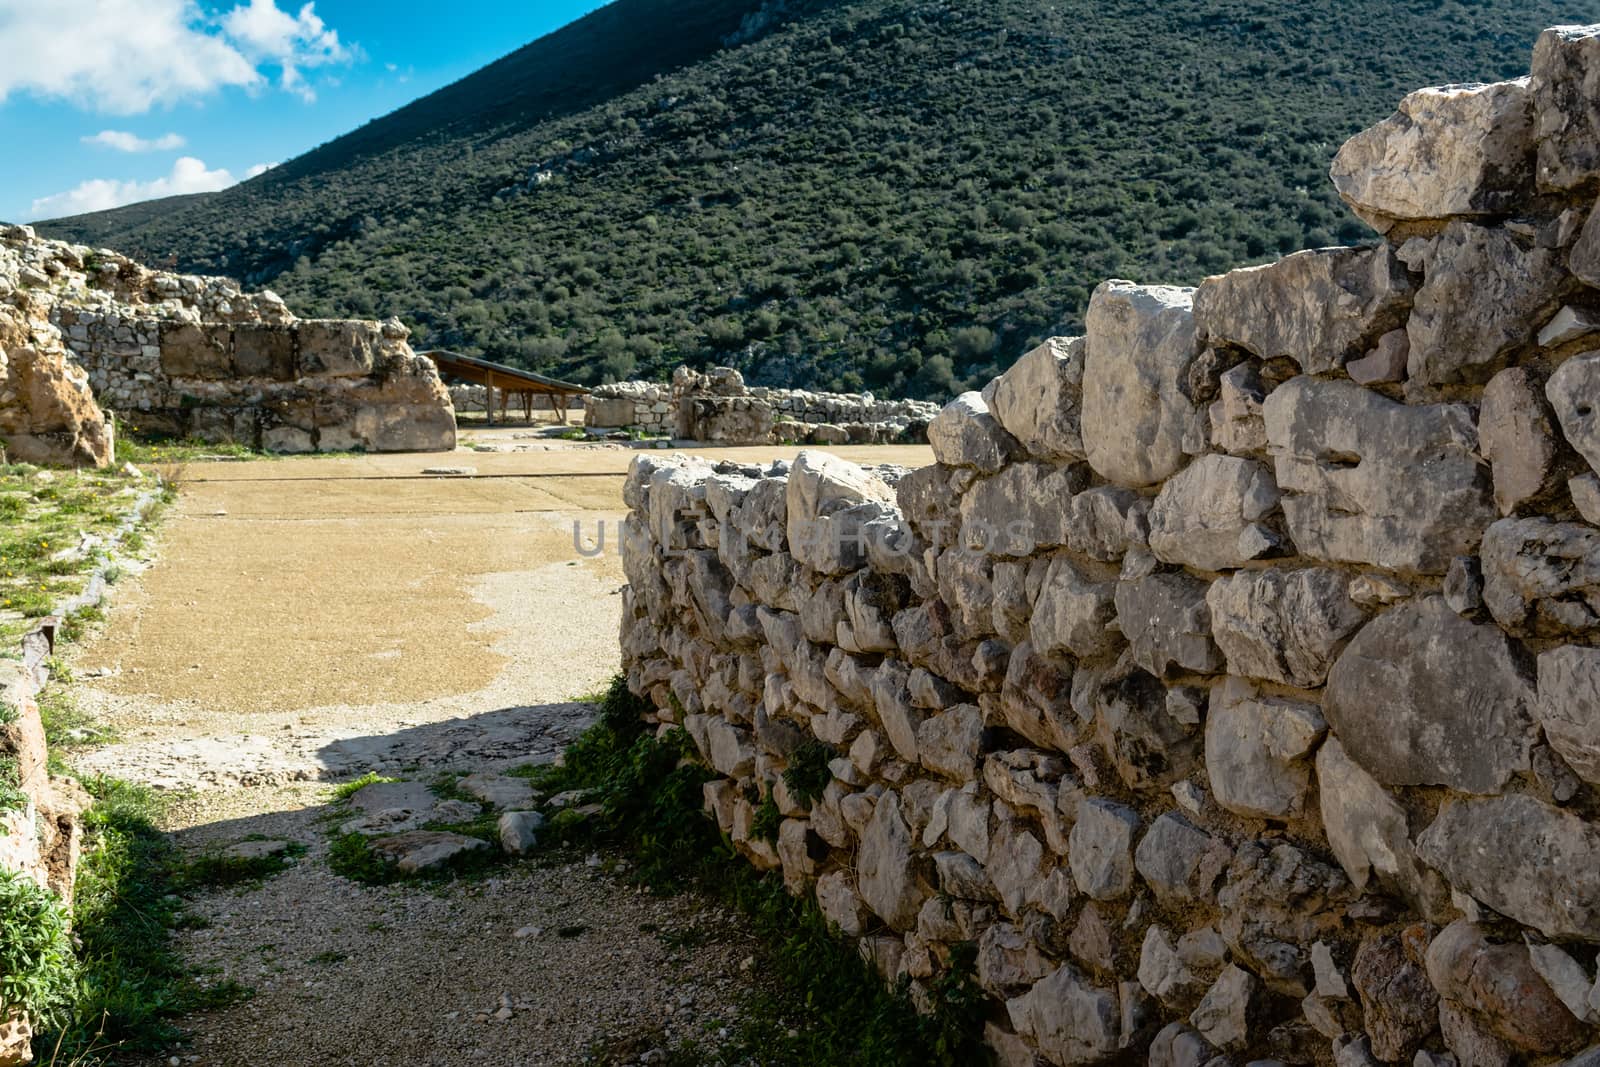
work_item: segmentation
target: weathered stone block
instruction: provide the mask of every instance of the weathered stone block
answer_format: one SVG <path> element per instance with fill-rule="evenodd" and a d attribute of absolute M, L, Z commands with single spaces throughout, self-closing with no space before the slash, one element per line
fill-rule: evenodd
<path fill-rule="evenodd" d="M 241 324 L 233 328 L 233 371 L 236 376 L 246 378 L 263 378 L 279 381 L 291 381 L 296 377 L 295 338 L 291 328 L 261 324 Z"/>
<path fill-rule="evenodd" d="M 1470 409 L 1459 405 L 1404 406 L 1352 383 L 1298 378 L 1283 384 L 1268 397 L 1263 409 L 1289 532 L 1301 554 L 1319 560 L 1366 563 L 1403 571 L 1443 574 L 1453 556 L 1473 554 L 1484 527 L 1494 519 L 1487 476 L 1477 456 L 1478 440 Z"/>
<path fill-rule="evenodd" d="M 1593 633 L 1600 628 L 1600 531 L 1583 524 L 1555 522 L 1545 518 L 1503 519 L 1491 525 L 1483 537 L 1481 563 L 1484 580 L 1483 601 L 1497 622 L 1508 631 L 1519 636 L 1558 637 Z"/>
<path fill-rule="evenodd" d="M 1600 829 L 1584 819 L 1520 793 L 1497 797 L 1449 800 L 1417 842 L 1419 855 L 1454 886 L 1502 914 L 1541 931 L 1548 937 L 1600 941 Z"/>
<path fill-rule="evenodd" d="M 1323 704 L 1329 723 L 1351 757 L 1385 786 L 1439 784 L 1467 793 L 1493 793 L 1502 788 L 1514 773 L 1526 771 L 1536 733 L 1531 672 L 1522 652 L 1495 627 L 1476 625 L 1453 613 L 1441 597 L 1429 596 L 1392 609 L 1367 625 L 1343 652 L 1330 673 Z"/>
<path fill-rule="evenodd" d="M 1260 523 L 1277 509 L 1280 494 L 1270 471 L 1259 462 L 1230 456 L 1210 454 L 1200 457 L 1164 484 L 1149 512 L 1149 549 L 1164 562 L 1213 571 L 1235 568 L 1259 556 L 1278 542 L 1278 537 Z"/>
<path fill-rule="evenodd" d="M 1203 340 L 1238 346 L 1265 360 L 1288 357 L 1307 374 L 1324 374 L 1362 356 L 1384 334 L 1402 325 L 1411 303 L 1413 282 L 1387 245 L 1368 248 L 1329 248 L 1298 252 L 1271 264 L 1232 271 L 1203 281 L 1194 294 L 1194 313 L 1198 331 Z"/>
<path fill-rule="evenodd" d="M 226 326 L 165 323 L 160 329 L 161 369 L 168 377 L 207 380 L 229 379 L 233 372 L 231 354 L 232 329 Z"/>
<path fill-rule="evenodd" d="M 1409 345 L 1408 378 L 1412 384 L 1435 385 L 1484 382 L 1516 354 L 1534 348 L 1539 327 L 1560 307 L 1564 272 L 1558 252 L 1536 246 L 1528 247 L 1509 231 L 1454 221 L 1438 238 L 1414 239 L 1401 248 L 1400 257 L 1425 276 L 1406 327 Z"/>
<path fill-rule="evenodd" d="M 997 472 L 1021 449 L 1017 442 L 991 414 L 981 393 L 967 392 L 948 403 L 928 425 L 928 436 L 936 461 L 949 466 L 974 468 L 989 473 Z"/>
<path fill-rule="evenodd" d="M 1503 213 L 1513 207 L 1531 187 L 1533 140 L 1533 99 L 1526 79 L 1485 85 L 1453 85 L 1419 90 L 1404 97 L 1396 114 L 1348 140 L 1336 155 L 1330 171 L 1334 186 L 1346 203 L 1380 232 L 1387 232 L 1396 222 Z"/>
<path fill-rule="evenodd" d="M 1303 688 L 1320 687 L 1346 639 L 1364 623 L 1368 615 L 1349 598 L 1349 579 L 1341 572 L 1323 567 L 1291 570 L 1264 570 L 1240 572 L 1214 581 L 1207 592 L 1213 635 L 1233 674 L 1283 683 Z"/>
<path fill-rule="evenodd" d="M 1021 357 L 983 392 L 992 416 L 1033 456 L 1049 460 L 1080 460 L 1085 458 L 1081 421 L 1084 340 L 1080 338 L 1051 338 Z"/>
<path fill-rule="evenodd" d="M 372 373 L 375 366 L 375 350 L 381 342 L 381 332 L 377 323 L 356 321 L 304 320 L 294 326 L 297 343 L 297 368 L 299 375 L 309 377 L 362 377 Z"/>
<path fill-rule="evenodd" d="M 1249 817 L 1283 819 L 1297 816 L 1303 810 L 1311 781 L 1309 757 L 1326 731 L 1326 723 L 1316 705 L 1263 696 L 1240 679 L 1228 678 L 1207 717 L 1205 732 L 1206 767 L 1217 803 L 1236 814 Z"/>
<path fill-rule="evenodd" d="M 1195 325 L 1191 310 L 1192 290 L 1157 286 L 1141 286 L 1125 281 L 1107 281 L 1094 290 L 1086 317 L 1085 364 L 1083 383 L 1082 432 L 1089 462 L 1097 474 L 1119 485 L 1138 487 L 1156 484 L 1173 474 L 1184 461 L 1183 441 L 1198 413 L 1186 394 L 1187 374 L 1196 354 Z"/>

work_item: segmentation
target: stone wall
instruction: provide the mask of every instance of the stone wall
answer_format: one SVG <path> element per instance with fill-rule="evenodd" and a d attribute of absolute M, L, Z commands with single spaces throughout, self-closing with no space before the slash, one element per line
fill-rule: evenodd
<path fill-rule="evenodd" d="M 83 374 L 100 406 L 118 413 L 140 430 L 287 452 L 347 450 L 386 451 L 438 451 L 455 447 L 454 410 L 432 362 L 410 350 L 407 329 L 397 321 L 298 320 L 273 293 L 244 294 L 233 280 L 155 272 L 114 253 L 36 238 L 29 227 L 0 227 L 0 302 L 32 307 Z"/>
<path fill-rule="evenodd" d="M 866 470 L 813 450 L 767 469 L 640 455 L 628 476 L 622 647 L 630 688 L 650 698 L 662 727 L 683 726 L 716 776 L 705 803 L 746 858 L 808 893 L 889 979 L 904 978 L 917 998 L 960 941 L 977 944 L 977 978 L 991 998 L 987 1036 L 1003 1064 L 1414 1063 L 1419 1067 L 1600 1062 L 1600 414 L 1600 212 L 1591 212 L 1600 175 L 1600 28 L 1550 30 L 1538 40 L 1531 80 L 1423 91 L 1337 154 L 1336 187 L 1385 237 L 1373 247 L 1319 250 L 1208 279 L 1196 290 L 1107 281 L 1092 294 L 1083 338 L 1051 340 L 985 388 L 952 401 L 928 427 L 936 465 Z M 814 760 L 820 743 L 831 774 L 820 797 L 801 797 L 784 770 Z M 774 841 L 755 836 L 757 808 L 770 801 L 784 818 Z"/>
<path fill-rule="evenodd" d="M 22 662 L 0 658 L 0 761 L 16 769 L 9 784 L 18 788 L 24 804 L 0 812 L 0 869 L 29 877 L 70 905 L 82 838 L 80 817 L 88 798 L 72 779 L 53 777 L 48 771 L 46 739 L 36 699 L 45 677 L 52 645 L 53 627 L 36 629 L 24 638 Z M 0 1065 L 31 1063 L 32 1028 L 28 1017 L 0 1006 Z"/>
<path fill-rule="evenodd" d="M 939 406 L 925 401 L 879 399 L 870 394 L 837 394 L 746 386 L 738 370 L 717 367 L 704 374 L 680 366 L 671 383 L 627 382 L 598 386 L 590 396 L 584 424 L 593 428 L 632 427 L 684 439 L 725 444 L 762 444 L 783 441 L 823 444 L 919 442 L 925 440 L 926 425 L 937 412 Z"/>

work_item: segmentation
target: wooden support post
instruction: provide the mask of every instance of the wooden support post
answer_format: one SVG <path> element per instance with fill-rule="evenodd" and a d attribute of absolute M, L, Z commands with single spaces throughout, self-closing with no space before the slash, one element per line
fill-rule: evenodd
<path fill-rule="evenodd" d="M 490 426 L 494 425 L 494 394 L 493 377 L 491 373 L 485 377 L 485 405 L 486 425 Z"/>

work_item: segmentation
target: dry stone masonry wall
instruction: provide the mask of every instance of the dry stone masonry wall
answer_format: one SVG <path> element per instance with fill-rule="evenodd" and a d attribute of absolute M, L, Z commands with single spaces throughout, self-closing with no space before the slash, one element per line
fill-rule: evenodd
<path fill-rule="evenodd" d="M 926 401 L 878 399 L 871 394 L 836 394 L 746 386 L 739 371 L 719 366 L 704 374 L 680 366 L 670 385 L 635 381 L 599 386 L 587 400 L 585 424 L 593 428 L 630 427 L 690 440 L 727 444 L 807 443 L 822 444 L 922 442 L 927 425 L 940 408 Z"/>
<path fill-rule="evenodd" d="M 298 320 L 273 293 L 245 294 L 233 280 L 155 272 L 114 253 L 37 238 L 27 226 L 0 227 L 0 316 L 10 307 L 25 313 L 35 348 L 67 353 L 78 395 L 92 394 L 102 408 L 118 412 L 140 429 L 286 452 L 347 450 L 428 451 L 454 448 L 454 411 L 432 362 L 411 352 L 406 328 L 397 321 Z M 0 421 L 10 406 L 0 393 Z"/>
<path fill-rule="evenodd" d="M 1424 90 L 1339 151 L 1332 173 L 1341 195 L 1384 236 L 1374 247 L 1317 250 L 1207 280 L 1195 290 L 1107 281 L 1092 296 L 1083 337 L 1046 342 L 985 389 L 949 403 L 927 429 L 937 463 L 919 470 L 863 469 L 814 450 L 765 468 L 640 455 L 627 478 L 623 650 L 630 687 L 651 699 L 662 729 L 683 726 L 715 773 L 705 803 L 745 856 L 808 894 L 884 973 L 920 994 L 962 941 L 977 944 L 977 979 L 992 999 L 987 1036 L 1003 1064 L 1137 1062 L 1169 1067 L 1261 1061 L 1470 1067 L 1600 1060 L 1600 276 L 1600 27 L 1550 29 L 1537 42 L 1531 79 Z M 831 771 L 821 795 L 803 795 L 783 773 L 818 757 Z M 774 841 L 756 836 L 757 810 L 771 802 L 783 818 Z"/>

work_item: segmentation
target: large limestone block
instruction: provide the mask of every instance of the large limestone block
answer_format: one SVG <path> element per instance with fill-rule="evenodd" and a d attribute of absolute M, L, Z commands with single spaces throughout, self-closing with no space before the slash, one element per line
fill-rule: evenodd
<path fill-rule="evenodd" d="M 1353 383 L 1296 377 L 1273 391 L 1263 408 L 1289 533 L 1303 556 L 1326 561 L 1365 563 L 1403 571 L 1444 574 L 1454 556 L 1472 554 L 1484 529 L 1494 518 L 1487 475 L 1476 454 L 1478 442 L 1470 408 L 1460 405 L 1407 406 L 1393 401 Z"/>
<path fill-rule="evenodd" d="M 1396 222 L 1498 214 L 1511 210 L 1531 187 L 1533 142 L 1533 104 L 1528 79 L 1489 84 L 1450 85 L 1419 90 L 1404 97 L 1395 115 L 1349 139 L 1336 154 L 1330 172 L 1335 188 L 1356 213 L 1381 232 L 1387 232 Z"/>
<path fill-rule="evenodd" d="M 1596 472 L 1600 472 L 1600 414 L 1597 410 L 1600 393 L 1600 352 L 1591 352 L 1571 358 L 1562 364 L 1546 383 L 1545 392 L 1566 439 L 1583 457 Z"/>
<path fill-rule="evenodd" d="M 1065 555 L 1051 559 L 1040 583 L 1029 624 L 1030 641 L 1040 654 L 1053 657 L 1091 658 L 1113 651 L 1122 644 L 1122 633 L 1116 628 L 1115 581 L 1095 581 Z"/>
<path fill-rule="evenodd" d="M 1600 784 L 1600 649 L 1564 646 L 1542 653 L 1538 659 L 1539 714 L 1546 738 L 1572 769 L 1588 782 Z"/>
<path fill-rule="evenodd" d="M 295 355 L 295 333 L 292 327 L 262 324 L 238 324 L 233 329 L 233 365 L 235 375 L 244 378 L 265 378 L 280 381 L 288 381 L 296 378 Z M 371 372 L 369 359 L 367 372 Z"/>
<path fill-rule="evenodd" d="M 1279 540 L 1261 521 L 1277 510 L 1280 494 L 1271 472 L 1257 461 L 1209 453 L 1200 457 L 1164 484 L 1149 513 L 1149 549 L 1164 562 L 1213 571 L 1235 568 L 1268 552 Z"/>
<path fill-rule="evenodd" d="M 1018 443 L 993 416 L 980 393 L 973 391 L 962 394 L 947 404 L 929 424 L 927 434 L 937 462 L 950 466 L 975 468 L 988 474 L 998 471 L 1019 449 Z"/>
<path fill-rule="evenodd" d="M 1207 717 L 1205 729 L 1206 767 L 1217 803 L 1229 811 L 1247 817 L 1282 819 L 1297 816 L 1303 810 L 1311 781 L 1310 754 L 1326 732 L 1326 723 L 1316 705 L 1263 696 L 1242 679 L 1228 678 Z"/>
<path fill-rule="evenodd" d="M 1079 890 L 1094 900 L 1113 900 L 1128 896 L 1134 885 L 1134 845 L 1142 823 L 1136 810 L 1124 805 L 1100 798 L 1086 798 L 1078 804 L 1076 819 L 1070 834 L 1068 855 L 1074 880 Z"/>
<path fill-rule="evenodd" d="M 1054 1063 L 1071 1067 L 1103 1061 L 1118 1052 L 1121 1040 L 1121 1012 L 1119 999 L 1115 992 L 1095 986 L 1071 964 L 1063 964 L 1055 973 L 1037 983 L 1027 994 L 1007 1002 L 1007 1012 L 1016 1032 L 1031 1038 L 1042 1053 Z"/>
<path fill-rule="evenodd" d="M 1534 718 L 1535 692 L 1522 652 L 1496 627 L 1470 623 L 1451 610 L 1442 597 L 1430 596 L 1395 607 L 1367 625 L 1342 653 L 1329 675 L 1323 706 L 1330 725 L 1350 756 L 1384 786 L 1443 785 L 1462 792 L 1483 794 L 1499 791 L 1515 773 L 1527 771 L 1537 731 Z"/>
<path fill-rule="evenodd" d="M 1272 264 L 1238 270 L 1205 279 L 1194 293 L 1194 313 L 1198 331 L 1204 340 L 1238 346 L 1263 359 L 1290 358 L 1307 374 L 1324 374 L 1364 355 L 1382 335 L 1402 325 L 1412 300 L 1413 282 L 1387 245 L 1370 248 L 1329 248 L 1298 252 Z"/>
<path fill-rule="evenodd" d="M 1196 672 L 1214 672 L 1222 666 L 1222 656 L 1212 639 L 1210 614 L 1206 603 L 1207 583 L 1185 574 L 1165 573 L 1118 583 L 1114 596 L 1118 625 L 1131 646 L 1133 661 L 1157 677 L 1164 676 L 1172 669 Z"/>
<path fill-rule="evenodd" d="M 1061 546 L 1067 542 L 1070 507 L 1074 492 L 1084 487 L 1078 471 L 1040 463 L 1014 463 L 992 476 L 976 480 L 961 500 L 959 512 L 962 535 L 969 546 L 997 556 L 1029 556 L 1041 549 Z"/>
<path fill-rule="evenodd" d="M 1169 812 L 1156 819 L 1138 847 L 1135 856 L 1135 868 L 1163 902 L 1189 904 L 1214 901 L 1217 883 L 1227 869 L 1231 859 L 1231 852 L 1224 842 L 1200 829 L 1176 812 Z"/>
<path fill-rule="evenodd" d="M 1322 819 L 1332 851 L 1358 891 L 1366 891 L 1370 884 L 1399 895 L 1428 916 L 1441 914 L 1449 898 L 1437 874 L 1420 862 L 1411 839 L 1409 821 L 1403 806 L 1351 758 L 1337 738 L 1328 738 L 1318 751 L 1315 762 Z"/>
<path fill-rule="evenodd" d="M 1227 660 L 1229 673 L 1307 688 L 1321 686 L 1345 640 L 1363 624 L 1367 614 L 1349 598 L 1349 576 L 1326 567 L 1291 570 L 1273 569 L 1241 572 L 1218 579 L 1206 592 L 1214 639 Z"/>
<path fill-rule="evenodd" d="M 1428 977 L 1441 996 L 1469 1011 L 1480 1024 L 1518 1050 L 1546 1054 L 1568 1051 L 1581 1045 L 1591 1032 L 1577 1020 L 1540 975 L 1527 946 L 1521 942 L 1493 943 L 1483 928 L 1459 919 L 1440 932 L 1428 947 L 1426 961 Z"/>
<path fill-rule="evenodd" d="M 869 908 L 894 930 L 902 932 L 914 928 L 918 911 L 929 894 L 918 877 L 911 848 L 911 836 L 902 813 L 898 793 L 886 792 L 878 800 L 862 835 L 857 860 L 858 891 Z"/>
<path fill-rule="evenodd" d="M 863 524 L 893 506 L 895 491 L 877 475 L 830 454 L 807 449 L 801 451 L 792 464 L 787 481 L 785 511 L 788 543 L 796 560 L 822 573 L 841 574 L 861 566 L 865 561 L 865 550 L 861 542 Z M 880 508 L 862 507 L 875 504 Z"/>
<path fill-rule="evenodd" d="M 1183 441 L 1199 414 L 1186 394 L 1188 371 L 1197 353 L 1191 289 L 1140 285 L 1115 279 L 1101 284 L 1091 298 L 1086 317 L 1085 358 L 1081 425 L 1088 462 L 1101 477 L 1125 487 L 1143 487 L 1163 481 L 1180 467 L 1184 459 Z"/>
<path fill-rule="evenodd" d="M 1487 529 L 1482 544 L 1483 601 L 1497 622 L 1511 633 L 1521 636 L 1552 637 L 1592 634 L 1600 629 L 1600 531 L 1585 524 L 1556 522 L 1542 518 L 1500 520 Z"/>
<path fill-rule="evenodd" d="M 1484 227 L 1456 220 L 1434 239 L 1414 239 L 1401 248 L 1400 257 L 1425 276 L 1406 327 L 1408 344 L 1407 377 L 1412 384 L 1425 385 L 1484 382 L 1518 353 L 1534 348 L 1540 328 L 1559 310 L 1565 273 L 1557 250 L 1539 247 L 1505 229 Z"/>
<path fill-rule="evenodd" d="M 1537 183 L 1542 190 L 1571 190 L 1600 175 L 1600 26 L 1584 26 L 1560 26 L 1545 30 L 1535 43 L 1531 69 L 1531 91 L 1537 141 Z"/>
<path fill-rule="evenodd" d="M 1527 502 L 1548 498 L 1560 483 L 1561 466 L 1557 463 L 1558 451 L 1554 414 L 1536 375 L 1529 368 L 1513 367 L 1498 373 L 1488 384 L 1483 394 L 1478 425 L 1482 455 L 1491 463 L 1496 503 L 1502 515 L 1510 515 Z"/>
<path fill-rule="evenodd" d="M 1021 357 L 983 392 L 991 414 L 1032 456 L 1048 460 L 1068 461 L 1085 459 L 1081 420 L 1084 344 L 1083 338 L 1051 338 Z"/>
<path fill-rule="evenodd" d="M 1418 839 L 1419 854 L 1455 887 L 1503 915 L 1533 927 L 1549 937 L 1600 941 L 1600 827 L 1522 793 L 1496 797 L 1448 800 L 1433 823 Z"/>
<path fill-rule="evenodd" d="M 1075 677 L 1074 706 L 1084 717 L 1094 717 L 1095 735 L 1125 786 L 1133 791 L 1164 790 L 1188 775 L 1201 760 L 1201 741 L 1195 708 L 1174 707 L 1173 695 L 1157 677 L 1131 663 L 1126 652 L 1121 663 L 1109 671 L 1080 669 Z"/>
<path fill-rule="evenodd" d="M 232 332 L 230 327 L 169 322 L 161 325 L 160 332 L 161 368 L 168 377 L 207 380 L 223 380 L 232 376 L 231 344 Z"/>

